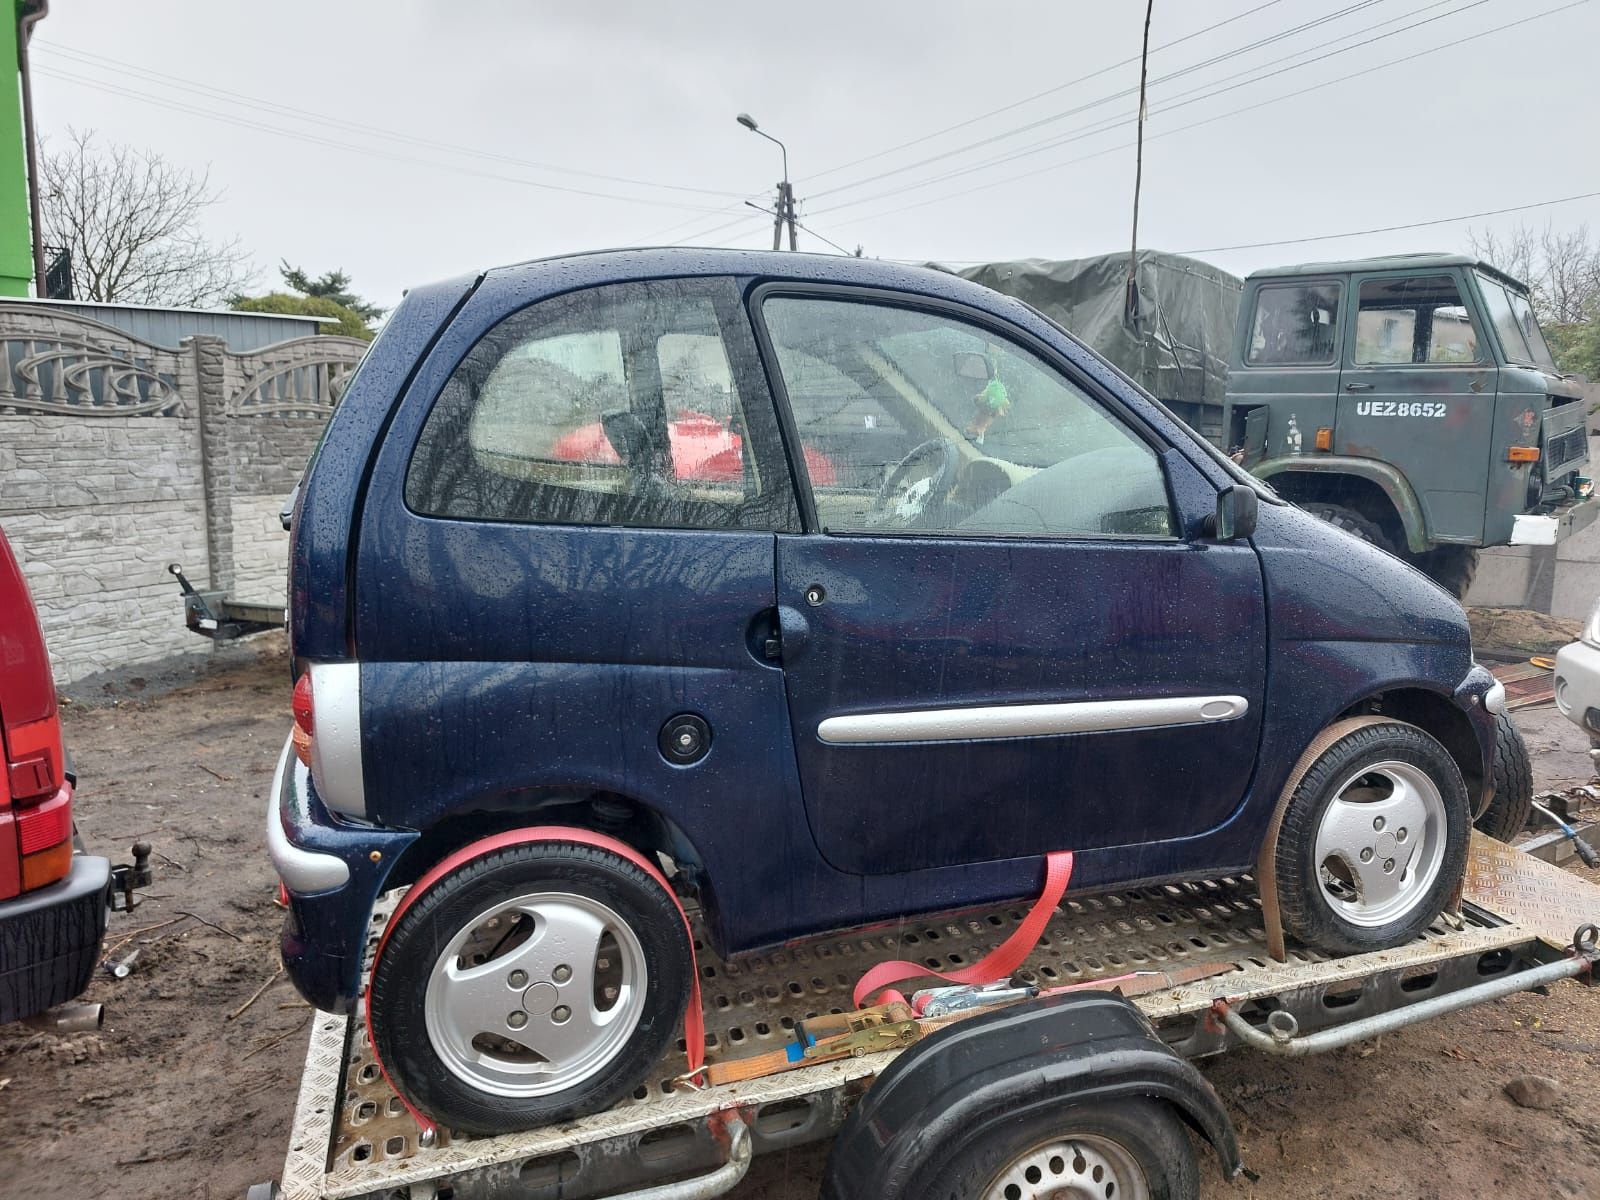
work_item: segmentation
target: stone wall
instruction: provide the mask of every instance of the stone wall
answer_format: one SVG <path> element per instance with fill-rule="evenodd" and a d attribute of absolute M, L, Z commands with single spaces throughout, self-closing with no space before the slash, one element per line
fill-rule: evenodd
<path fill-rule="evenodd" d="M 40 615 L 58 683 L 211 650 L 211 643 L 185 628 L 178 588 L 166 567 L 179 562 L 196 587 L 222 589 L 236 599 L 280 603 L 285 600 L 288 538 L 277 517 L 332 409 L 336 381 L 353 367 L 365 344 L 340 337 L 303 338 L 236 356 L 217 337 L 192 336 L 177 350 L 151 346 L 104 325 L 41 308 L 6 306 L 0 313 L 0 523 L 23 568 Z"/>

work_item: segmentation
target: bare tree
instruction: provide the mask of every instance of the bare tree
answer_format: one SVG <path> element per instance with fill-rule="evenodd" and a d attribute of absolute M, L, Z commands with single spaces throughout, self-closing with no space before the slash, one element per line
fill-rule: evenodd
<path fill-rule="evenodd" d="M 213 243 L 200 229 L 201 214 L 221 198 L 210 186 L 208 173 L 196 174 L 170 163 L 155 152 L 96 142 L 94 132 L 69 130 L 64 146 L 45 145 L 39 166 L 44 243 L 70 251 L 75 290 L 82 299 L 179 306 L 216 304 L 248 288 L 255 272 L 238 239 Z"/>
<path fill-rule="evenodd" d="M 1468 231 L 1469 244 L 1477 256 L 1527 284 L 1542 323 L 1560 326 L 1582 324 L 1600 319 L 1600 243 L 1591 234 L 1587 224 L 1562 232 L 1549 225 L 1538 231 L 1520 225 L 1504 233 Z"/>

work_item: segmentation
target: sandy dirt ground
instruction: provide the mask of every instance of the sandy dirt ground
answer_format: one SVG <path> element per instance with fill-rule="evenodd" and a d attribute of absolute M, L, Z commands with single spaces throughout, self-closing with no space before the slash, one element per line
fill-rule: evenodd
<path fill-rule="evenodd" d="M 172 679 L 131 680 L 66 705 L 66 732 L 80 772 L 79 825 L 92 850 L 121 858 L 137 837 L 157 847 L 156 879 L 138 911 L 111 916 L 107 938 L 112 958 L 139 949 L 134 972 L 121 982 L 99 973 L 85 997 L 107 1005 L 106 1026 L 97 1034 L 58 1036 L 18 1026 L 0 1029 L 0 1196 L 45 1200 L 242 1197 L 247 1186 L 278 1175 L 308 1033 L 309 1011 L 277 972 L 275 947 L 279 918 L 261 828 L 272 767 L 287 727 L 288 684 L 280 644 L 234 655 L 234 662 Z M 1313 1060 L 1288 1063 L 1238 1053 L 1204 1066 L 1236 1120 L 1255 1183 L 1227 1184 L 1209 1170 L 1203 1196 L 1333 1200 L 1600 1197 L 1600 992 L 1563 983 L 1546 996 L 1524 995 Z M 1563 787 L 1591 777 L 1584 737 L 1548 708 L 1520 712 L 1541 788 Z M 824 1145 L 758 1160 L 735 1200 L 813 1200 L 828 1150 Z M 1561 1097 L 1548 1111 L 1518 1108 L 1501 1092 L 1506 1081 L 1528 1072 L 1556 1079 Z"/>

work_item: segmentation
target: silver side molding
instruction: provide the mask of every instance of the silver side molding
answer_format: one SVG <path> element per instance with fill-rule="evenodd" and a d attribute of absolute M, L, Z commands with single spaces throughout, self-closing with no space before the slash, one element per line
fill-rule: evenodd
<path fill-rule="evenodd" d="M 818 726 L 818 737 L 824 742 L 834 744 L 977 740 L 1046 736 L 1223 722 L 1240 718 L 1249 710 L 1246 697 L 1225 695 L 951 708 L 847 715 L 825 718 Z"/>

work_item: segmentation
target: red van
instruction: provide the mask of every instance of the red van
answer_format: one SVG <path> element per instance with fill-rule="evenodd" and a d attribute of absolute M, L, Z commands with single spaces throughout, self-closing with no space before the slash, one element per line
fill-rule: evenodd
<path fill-rule="evenodd" d="M 0 530 L 0 1023 L 28 1017 L 73 999 L 86 988 L 98 958 L 105 927 L 111 868 L 106 858 L 74 853 L 72 802 L 75 782 L 65 759 L 56 699 L 42 631 L 22 573 L 5 537 Z"/>

